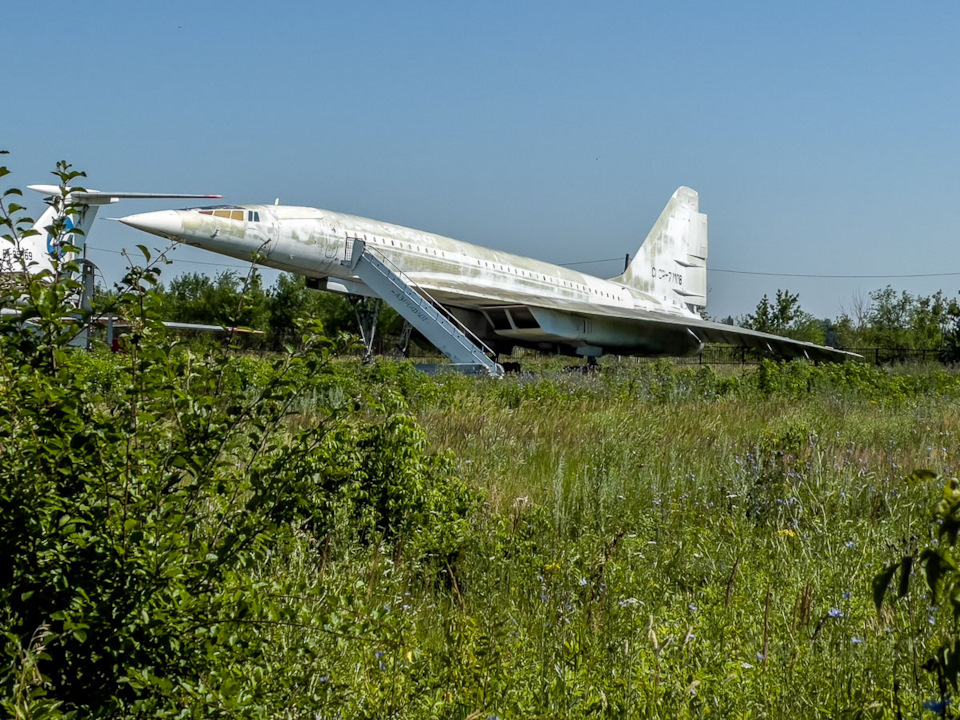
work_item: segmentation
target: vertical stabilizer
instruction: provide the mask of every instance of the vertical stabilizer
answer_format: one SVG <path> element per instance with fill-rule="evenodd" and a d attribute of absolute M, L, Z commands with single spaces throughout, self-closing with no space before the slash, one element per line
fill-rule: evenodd
<path fill-rule="evenodd" d="M 673 195 L 626 270 L 622 275 L 611 280 L 650 295 L 658 301 L 671 306 L 685 307 L 695 313 L 706 305 L 707 216 L 699 211 L 699 197 L 697 192 L 687 187 L 680 187 Z"/>
<path fill-rule="evenodd" d="M 48 206 L 31 228 L 35 232 L 18 239 L 19 250 L 29 273 L 33 275 L 46 271 L 53 272 L 52 258 L 58 258 L 63 261 L 70 261 L 74 259 L 74 253 L 64 253 L 61 248 L 66 245 L 82 248 L 86 237 L 98 211 L 98 206 L 74 202 L 69 196 L 65 202 L 53 202 L 52 196 L 48 201 Z M 5 258 L 4 266 L 10 265 L 9 269 L 16 270 L 21 266 L 18 258 Z M 64 224 L 59 238 L 55 237 L 59 219 Z M 51 189 L 43 185 L 45 190 Z"/>

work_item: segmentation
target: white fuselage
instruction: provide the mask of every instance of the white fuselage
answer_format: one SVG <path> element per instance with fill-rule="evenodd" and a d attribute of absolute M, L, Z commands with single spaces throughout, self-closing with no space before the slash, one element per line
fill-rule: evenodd
<path fill-rule="evenodd" d="M 740 345 L 788 357 L 835 360 L 847 357 L 846 353 L 796 340 L 703 319 L 699 313 L 707 304 L 708 217 L 699 211 L 699 195 L 683 185 L 674 192 L 623 274 L 609 281 L 552 264 L 389 223 L 310 207 L 247 205 L 160 211 L 121 218 L 122 222 L 140 230 L 237 258 L 306 276 L 313 286 L 335 292 L 379 296 L 388 302 L 396 289 L 404 296 L 423 294 L 455 315 L 461 324 L 499 353 L 513 344 L 590 357 L 611 353 L 650 356 L 683 356 L 697 353 L 708 342 Z M 358 272 L 379 288 L 379 293 L 360 279 Z M 393 297 L 394 310 L 406 304 Z M 380 286 L 386 276 L 393 284 Z"/>
<path fill-rule="evenodd" d="M 695 314 L 682 303 L 652 296 L 623 285 L 552 264 L 397 225 L 330 211 L 291 206 L 243 205 L 220 210 L 204 208 L 148 214 L 170 214 L 168 232 L 157 232 L 208 250 L 314 278 L 330 278 L 358 285 L 358 280 L 344 264 L 354 240 L 362 240 L 386 262 L 440 302 L 462 307 L 484 307 L 517 304 L 534 304 L 559 309 L 573 309 L 584 306 L 646 310 L 693 318 Z M 242 219 L 218 217 L 217 214 L 242 214 Z M 134 217 L 127 223 L 138 227 Z"/>

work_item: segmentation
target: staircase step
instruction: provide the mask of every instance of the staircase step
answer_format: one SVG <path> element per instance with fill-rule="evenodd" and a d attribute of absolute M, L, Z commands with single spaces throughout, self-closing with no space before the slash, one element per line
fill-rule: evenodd
<path fill-rule="evenodd" d="M 342 264 L 350 268 L 358 277 L 450 359 L 454 369 L 460 368 L 469 372 L 477 372 L 477 368 L 495 377 L 503 376 L 503 368 L 486 355 L 483 350 L 421 294 L 413 283 L 399 271 L 394 271 L 360 240 L 354 240 L 351 255 Z"/>

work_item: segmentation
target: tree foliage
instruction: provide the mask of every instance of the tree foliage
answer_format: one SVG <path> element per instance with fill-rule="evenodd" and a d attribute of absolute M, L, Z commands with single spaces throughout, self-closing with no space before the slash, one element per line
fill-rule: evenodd
<path fill-rule="evenodd" d="M 420 537 L 404 551 L 426 565 L 454 563 L 477 499 L 453 473 L 448 458 L 429 454 L 422 431 L 408 418 L 382 414 L 373 400 L 342 401 L 345 383 L 332 363 L 322 325 L 290 316 L 305 340 L 299 351 L 281 353 L 256 376 L 247 372 L 243 359 L 224 351 L 196 355 L 169 342 L 158 316 L 168 298 L 156 292 L 163 263 L 143 248 L 145 264 L 132 268 L 111 298 L 111 310 L 132 325 L 124 355 L 112 359 L 110 382 L 89 369 L 93 362 L 69 343 L 91 318 L 75 306 L 77 266 L 54 259 L 54 271 L 34 274 L 23 260 L 19 271 L 6 276 L 0 305 L 18 310 L 0 317 L 0 562 L 0 640 L 9 661 L 0 670 L 3 707 L 18 717 L 180 716 L 189 707 L 199 715 L 255 710 L 256 698 L 241 698 L 233 668 L 268 642 L 267 628 L 291 621 L 281 589 L 262 579 L 258 571 L 305 533 L 321 542 L 337 530 L 372 545 L 391 544 L 416 529 Z M 184 313 L 209 298 L 223 322 L 237 317 L 259 322 L 269 304 L 255 273 L 242 285 L 236 276 L 224 273 L 212 281 L 195 276 L 172 282 L 170 295 Z M 7 192 L 1 207 L 5 241 L 16 251 L 29 223 Z M 79 175 L 62 163 L 57 172 L 63 202 Z M 49 232 L 63 236 L 63 222 Z"/>
<path fill-rule="evenodd" d="M 156 294 L 158 309 L 165 319 L 188 323 L 207 323 L 246 327 L 262 330 L 268 329 L 270 318 L 269 296 L 263 287 L 262 278 L 254 268 L 247 279 L 239 277 L 235 271 L 222 271 L 212 278 L 199 273 L 185 273 L 172 280 L 167 288 L 160 287 Z"/>
<path fill-rule="evenodd" d="M 775 301 L 770 302 L 768 295 L 764 295 L 753 313 L 747 315 L 742 322 L 742 326 L 759 331 L 788 337 L 818 344 L 824 344 L 824 332 L 816 318 L 801 309 L 798 294 L 783 290 L 777 290 Z"/>
<path fill-rule="evenodd" d="M 834 319 L 817 319 L 801 308 L 799 294 L 779 289 L 773 301 L 765 294 L 754 311 L 739 321 L 744 327 L 805 341 L 851 349 L 879 349 L 892 351 L 939 350 L 941 360 L 955 363 L 960 356 L 960 304 L 940 290 L 929 296 L 915 295 L 888 287 L 868 293 L 867 299 L 856 303 L 852 312 L 844 312 Z"/>
<path fill-rule="evenodd" d="M 854 312 L 841 314 L 834 323 L 841 342 L 845 347 L 879 348 L 889 350 L 926 350 L 948 348 L 955 333 L 960 312 L 957 301 L 948 297 L 942 290 L 928 296 L 914 295 L 906 291 L 897 292 L 890 286 L 869 293 L 867 302 L 859 303 Z"/>

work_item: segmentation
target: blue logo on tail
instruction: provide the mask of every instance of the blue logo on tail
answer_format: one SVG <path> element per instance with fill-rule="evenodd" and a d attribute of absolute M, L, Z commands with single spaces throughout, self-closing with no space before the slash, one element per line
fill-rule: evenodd
<path fill-rule="evenodd" d="M 62 241 L 58 244 L 55 239 L 51 234 L 47 233 L 46 244 L 48 253 L 53 257 L 58 258 L 62 257 L 63 253 L 60 246 L 67 244 L 71 244 L 69 240 L 72 231 L 74 230 L 75 226 L 71 218 L 68 216 L 63 218 L 63 225 L 64 229 Z"/>

